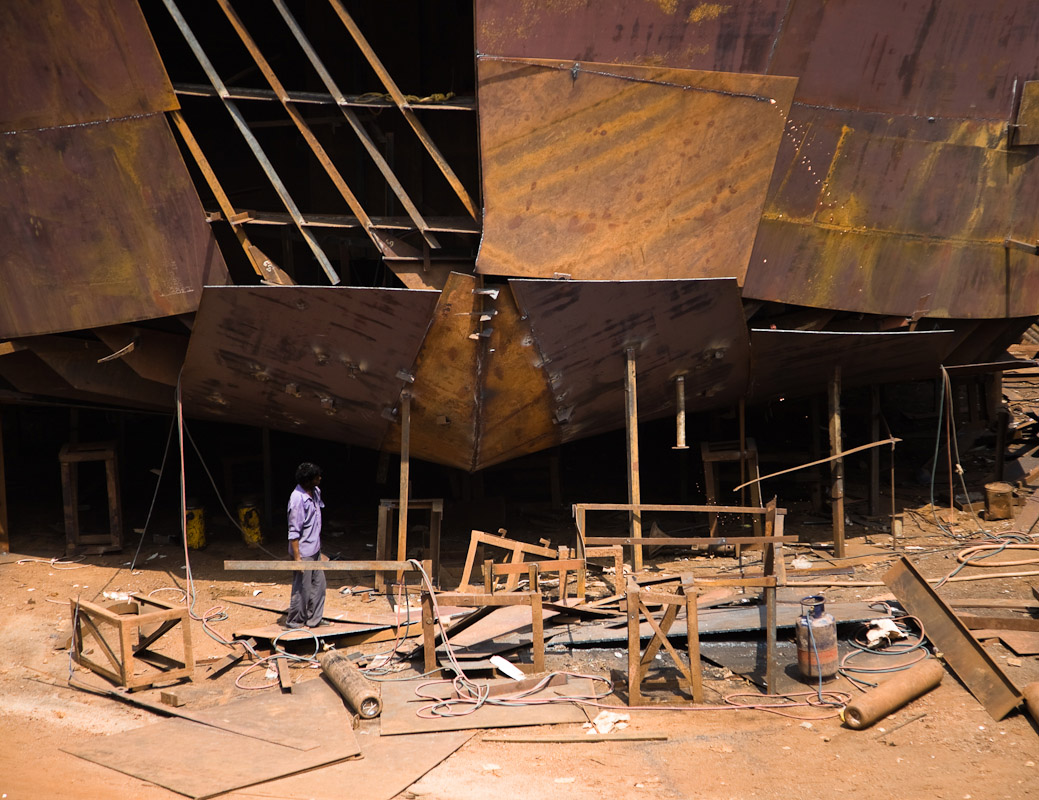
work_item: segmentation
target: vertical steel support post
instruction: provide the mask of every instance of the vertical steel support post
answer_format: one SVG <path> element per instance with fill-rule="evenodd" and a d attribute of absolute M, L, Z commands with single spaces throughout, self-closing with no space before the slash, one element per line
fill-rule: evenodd
<path fill-rule="evenodd" d="M 842 458 L 837 458 L 831 462 L 831 495 L 834 547 L 834 557 L 842 558 L 845 554 L 844 496 L 844 467 Z M 829 389 L 829 430 L 831 449 L 831 455 L 836 456 L 842 452 L 842 440 L 840 407 L 841 385 L 841 369 L 839 365 L 834 370 Z"/>
<path fill-rule="evenodd" d="M 398 529 L 397 560 L 402 561 L 407 560 L 407 532 L 410 459 L 410 403 L 411 397 L 409 392 L 403 392 L 401 396 L 401 442 Z M 397 572 L 397 583 L 401 582 L 403 578 L 403 572 Z"/>
<path fill-rule="evenodd" d="M 629 514 L 630 537 L 638 539 L 642 537 L 642 525 L 640 503 L 640 489 L 639 466 L 636 370 L 635 349 L 630 347 L 625 351 L 626 359 L 626 378 L 625 389 L 628 467 L 628 503 L 633 507 Z M 633 547 L 633 570 L 637 572 L 643 569 L 642 545 L 636 543 Z"/>

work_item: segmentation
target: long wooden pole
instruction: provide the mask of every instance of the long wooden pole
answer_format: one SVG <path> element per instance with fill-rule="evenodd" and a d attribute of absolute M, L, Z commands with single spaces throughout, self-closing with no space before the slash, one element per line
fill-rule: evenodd
<path fill-rule="evenodd" d="M 9 524 L 6 488 L 6 475 L 5 470 L 2 425 L 2 418 L 0 418 L 0 554 L 7 554 L 10 550 Z"/>
<path fill-rule="evenodd" d="M 401 396 L 401 422 L 402 426 L 401 435 L 400 470 L 397 559 L 404 562 L 407 558 L 407 527 L 410 472 L 410 392 L 404 392 Z M 398 573 L 398 582 L 402 581 L 402 573 Z"/>
<path fill-rule="evenodd" d="M 628 501 L 632 508 L 629 514 L 629 525 L 632 538 L 641 538 L 642 532 L 641 510 L 639 506 L 641 501 L 639 467 L 637 394 L 635 349 L 629 347 L 626 351 L 626 378 L 625 389 L 628 467 Z M 633 570 L 637 572 L 643 569 L 643 556 L 641 544 L 633 547 Z"/>
<path fill-rule="evenodd" d="M 831 463 L 831 497 L 834 544 L 834 555 L 838 558 L 845 557 L 844 502 L 843 489 L 844 477 L 843 458 L 836 458 Z M 834 370 L 829 393 L 829 432 L 832 455 L 840 454 L 842 450 L 842 440 L 840 406 L 841 384 L 841 369 L 839 365 Z"/>
<path fill-rule="evenodd" d="M 870 456 L 870 483 L 869 506 L 870 514 L 874 516 L 880 516 L 880 449 L 872 449 Z M 871 385 L 871 437 L 875 441 L 880 439 L 880 418 L 881 414 L 880 387 L 876 385 Z"/>

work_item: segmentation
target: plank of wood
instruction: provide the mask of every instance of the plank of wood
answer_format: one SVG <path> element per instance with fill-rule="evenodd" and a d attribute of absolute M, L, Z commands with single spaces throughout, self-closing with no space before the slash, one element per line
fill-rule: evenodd
<path fill-rule="evenodd" d="M 420 570 L 409 561 L 375 560 L 343 561 L 246 560 L 224 560 L 224 569 L 228 571 L 309 571 L 313 570 L 355 572 L 393 571 L 416 572 Z"/>
<path fill-rule="evenodd" d="M 666 734 L 639 733 L 622 731 L 603 735 L 597 734 L 557 734 L 521 736 L 514 736 L 492 735 L 481 737 L 481 742 L 512 743 L 589 743 L 619 741 L 668 741 L 670 737 Z"/>
<path fill-rule="evenodd" d="M 973 631 L 984 630 L 1039 632 L 1039 619 L 1027 617 L 1015 617 L 987 616 L 967 614 L 958 614 L 959 618 L 967 628 Z"/>
<path fill-rule="evenodd" d="M 292 692 L 293 688 L 292 680 L 285 657 L 274 658 L 280 687 L 283 692 Z"/>
<path fill-rule="evenodd" d="M 289 629 L 277 624 L 271 624 L 266 626 L 235 631 L 234 638 L 251 638 L 259 640 L 271 641 L 278 638 L 278 642 L 312 640 L 315 636 L 319 639 L 369 632 L 384 631 L 387 626 L 358 623 L 336 623 L 313 628 Z"/>

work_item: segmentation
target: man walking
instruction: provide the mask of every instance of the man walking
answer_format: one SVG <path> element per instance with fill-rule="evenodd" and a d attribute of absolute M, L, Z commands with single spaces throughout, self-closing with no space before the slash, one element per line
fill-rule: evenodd
<path fill-rule="evenodd" d="M 322 500 L 319 486 L 322 474 L 319 466 L 305 461 L 297 469 L 295 477 L 297 484 L 290 496 L 288 504 L 288 535 L 290 556 L 296 561 L 321 561 Z M 323 570 L 301 570 L 294 572 L 289 609 L 286 624 L 288 628 L 318 627 L 322 621 L 326 587 L 326 578 Z"/>

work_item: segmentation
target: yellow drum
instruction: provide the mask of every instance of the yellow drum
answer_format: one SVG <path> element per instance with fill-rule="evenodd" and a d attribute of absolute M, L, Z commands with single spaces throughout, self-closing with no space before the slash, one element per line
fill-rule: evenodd
<path fill-rule="evenodd" d="M 194 507 L 190 506 L 186 508 L 186 534 L 187 544 L 190 549 L 200 550 L 206 547 L 205 523 L 205 513 L 203 507 Z"/>
<path fill-rule="evenodd" d="M 246 503 L 244 502 L 237 507 L 238 518 L 244 542 L 251 547 L 256 547 L 262 544 L 263 539 L 260 524 L 260 519 L 258 510 L 254 503 Z"/>

